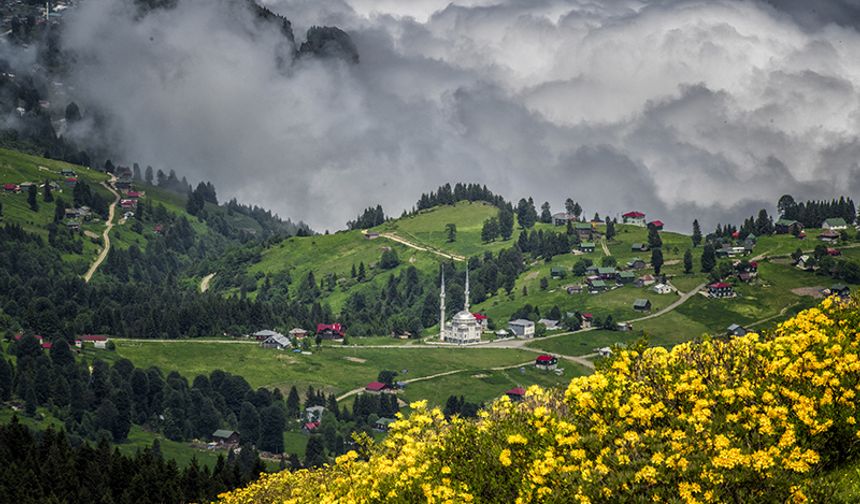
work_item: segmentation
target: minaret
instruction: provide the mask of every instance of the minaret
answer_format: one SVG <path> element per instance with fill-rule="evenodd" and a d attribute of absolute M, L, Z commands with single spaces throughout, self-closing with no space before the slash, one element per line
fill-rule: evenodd
<path fill-rule="evenodd" d="M 465 296 L 464 307 L 464 311 L 469 312 L 470 304 L 469 299 L 470 295 L 469 280 L 469 271 L 467 266 L 466 270 L 465 289 L 464 298 Z"/>
<path fill-rule="evenodd" d="M 443 269 L 441 278 L 440 301 L 440 340 L 445 341 L 446 334 L 445 329 L 445 296 L 446 298 L 445 289 L 445 282 L 444 271 Z"/>

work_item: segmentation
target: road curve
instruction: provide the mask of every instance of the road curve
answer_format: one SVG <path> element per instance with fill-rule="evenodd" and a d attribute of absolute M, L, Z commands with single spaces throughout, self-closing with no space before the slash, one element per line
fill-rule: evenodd
<path fill-rule="evenodd" d="M 388 232 L 384 233 L 381 233 L 380 236 L 417 250 L 427 252 L 449 259 L 460 262 L 465 261 L 465 257 L 453 254 L 446 253 L 416 244 L 405 239 L 393 233 Z"/>
<path fill-rule="evenodd" d="M 116 180 L 115 175 L 111 174 L 110 184 L 104 182 L 101 184 L 113 194 L 115 198 L 109 207 L 109 213 L 105 229 L 102 235 L 104 244 L 102 251 L 87 271 L 83 278 L 87 284 L 94 274 L 106 258 L 110 250 L 110 241 L 109 232 L 112 230 L 116 206 L 120 199 L 120 194 L 112 187 Z"/>

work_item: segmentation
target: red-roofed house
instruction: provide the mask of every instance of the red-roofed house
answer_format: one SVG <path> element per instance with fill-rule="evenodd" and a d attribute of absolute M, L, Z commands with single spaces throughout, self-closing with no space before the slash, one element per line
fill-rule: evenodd
<path fill-rule="evenodd" d="M 138 199 L 143 196 L 140 192 L 136 191 L 128 191 L 126 194 L 127 198 L 132 199 Z"/>
<path fill-rule="evenodd" d="M 655 220 L 648 223 L 648 227 L 652 227 L 659 231 L 663 229 L 664 225 L 664 223 L 660 220 Z"/>
<path fill-rule="evenodd" d="M 322 339 L 344 339 L 344 329 L 340 323 L 326 324 L 319 323 L 317 326 L 316 334 Z"/>
<path fill-rule="evenodd" d="M 525 389 L 521 387 L 517 387 L 509 390 L 504 393 L 513 401 L 518 402 L 523 400 L 525 393 Z"/>
<path fill-rule="evenodd" d="M 370 393 L 377 394 L 381 393 L 389 388 L 386 384 L 378 381 L 374 381 L 367 384 L 365 388 L 365 391 Z"/>
<path fill-rule="evenodd" d="M 478 313 L 473 313 L 472 315 L 474 316 L 481 330 L 482 331 L 486 331 L 488 328 L 488 317 L 485 315 Z"/>
<path fill-rule="evenodd" d="M 133 209 L 137 207 L 137 200 L 131 199 L 125 199 L 121 200 L 120 204 L 123 209 Z"/>
<path fill-rule="evenodd" d="M 593 314 L 591 313 L 581 313 L 582 319 L 582 328 L 588 328 L 592 327 L 593 319 Z"/>
<path fill-rule="evenodd" d="M 20 192 L 20 188 L 17 184 L 7 183 L 3 186 L 4 191 L 8 192 L 12 192 L 16 193 Z"/>
<path fill-rule="evenodd" d="M 714 298 L 719 298 L 734 297 L 733 285 L 723 282 L 716 282 L 708 285 L 708 291 L 710 296 Z"/>
<path fill-rule="evenodd" d="M 41 345 L 42 348 L 45 349 L 49 350 L 52 349 L 53 344 L 51 343 L 53 342 L 43 342 Z"/>
<path fill-rule="evenodd" d="M 546 354 L 542 354 L 536 358 L 535 364 L 538 369 L 548 370 L 552 370 L 556 369 L 558 361 L 556 357 L 551 355 Z"/>
<path fill-rule="evenodd" d="M 835 248 L 827 248 L 826 253 L 830 256 L 839 256 L 841 255 L 841 251 Z"/>
<path fill-rule="evenodd" d="M 66 185 L 72 187 L 76 185 L 78 181 L 79 180 L 75 177 L 69 177 L 65 179 L 65 181 Z"/>
<path fill-rule="evenodd" d="M 303 432 L 307 433 L 308 434 L 314 432 L 320 426 L 320 422 L 316 421 L 314 422 L 307 422 L 303 424 L 302 428 Z"/>
<path fill-rule="evenodd" d="M 622 223 L 627 224 L 641 226 L 645 227 L 645 214 L 641 212 L 637 211 L 631 211 L 622 215 Z"/>

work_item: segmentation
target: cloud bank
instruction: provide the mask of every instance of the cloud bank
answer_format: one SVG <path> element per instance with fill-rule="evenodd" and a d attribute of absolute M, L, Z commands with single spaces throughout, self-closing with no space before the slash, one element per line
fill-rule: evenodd
<path fill-rule="evenodd" d="M 130 160 L 174 169 L 192 179 L 212 179 L 221 194 L 264 206 L 320 229 L 339 229 L 363 207 L 380 202 L 391 215 L 410 208 L 420 194 L 446 182 L 480 182 L 512 199 L 530 195 L 559 209 L 566 197 L 577 199 L 589 214 L 614 215 L 636 208 L 685 231 L 696 217 L 707 226 L 740 219 L 765 206 L 771 210 L 782 193 L 813 199 L 856 194 L 860 180 L 858 127 L 860 71 L 860 41 L 852 2 L 816 2 L 816 12 L 806 11 L 805 2 L 700 1 L 474 0 L 269 0 L 261 3 L 292 20 L 298 40 L 311 25 L 337 25 L 350 33 L 361 55 L 361 64 L 303 58 L 285 66 L 293 52 L 275 27 L 257 25 L 248 11 L 229 0 L 181 0 L 176 10 L 136 17 L 126 0 L 89 0 L 68 17 L 63 44 L 79 56 L 71 77 L 82 102 L 99 105 L 109 124 L 113 145 Z"/>

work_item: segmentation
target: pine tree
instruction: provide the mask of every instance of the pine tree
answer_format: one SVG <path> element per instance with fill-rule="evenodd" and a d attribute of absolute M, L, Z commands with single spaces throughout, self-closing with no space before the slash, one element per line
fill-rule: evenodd
<path fill-rule="evenodd" d="M 304 465 L 309 468 L 314 467 L 318 467 L 325 463 L 326 459 L 325 453 L 325 449 L 323 441 L 319 436 L 313 435 L 308 440 L 306 447 L 306 452 Z"/>
<path fill-rule="evenodd" d="M 366 277 L 366 269 L 364 264 L 362 260 L 359 265 L 358 273 L 357 278 L 358 281 L 364 281 Z"/>
<path fill-rule="evenodd" d="M 606 224 L 606 230 L 605 234 L 607 240 L 612 240 L 616 236 L 615 223 L 607 217 Z"/>
<path fill-rule="evenodd" d="M 53 202 L 54 200 L 51 189 L 50 180 L 46 179 L 44 183 L 43 194 L 43 200 L 46 202 Z"/>
<path fill-rule="evenodd" d="M 702 241 L 702 235 L 700 226 L 697 219 L 693 221 L 692 243 L 694 248 L 699 246 Z"/>
<path fill-rule="evenodd" d="M 37 212 L 39 208 L 37 200 L 37 190 L 35 185 L 30 185 L 28 191 L 28 202 L 29 206 L 32 211 Z"/>
<path fill-rule="evenodd" d="M 656 227 L 648 225 L 648 244 L 650 249 L 658 248 L 662 247 L 662 240 Z"/>
<path fill-rule="evenodd" d="M 540 220 L 543 223 L 552 223 L 552 217 L 551 208 L 549 202 L 544 202 L 541 207 L 541 211 Z"/>
<path fill-rule="evenodd" d="M 13 374 L 12 369 L 8 361 L 4 358 L 0 358 L 0 400 L 4 401 L 8 401 L 11 397 L 13 382 Z"/>
<path fill-rule="evenodd" d="M 703 272 L 710 272 L 714 269 L 716 262 L 715 251 L 713 245 L 708 243 L 704 246 L 701 258 L 701 268 Z"/>
<path fill-rule="evenodd" d="M 508 240 L 513 236 L 514 220 L 514 215 L 512 209 L 506 204 L 501 209 L 498 218 L 499 226 L 498 235 L 501 235 L 502 240 Z"/>
<path fill-rule="evenodd" d="M 238 429 L 243 442 L 255 446 L 260 438 L 260 416 L 256 408 L 252 403 L 245 401 L 242 405 L 240 413 Z"/>
<path fill-rule="evenodd" d="M 684 272 L 688 274 L 692 272 L 693 266 L 693 259 L 691 249 L 686 249 L 683 260 L 684 266 Z"/>
<path fill-rule="evenodd" d="M 57 198 L 55 207 L 54 220 L 55 223 L 61 222 L 65 217 L 66 204 L 62 198 Z"/>
<path fill-rule="evenodd" d="M 654 269 L 656 275 L 660 275 L 661 269 L 664 261 L 662 252 L 662 248 L 654 248 L 651 252 L 651 264 Z"/>
<path fill-rule="evenodd" d="M 486 243 L 491 242 L 495 240 L 499 233 L 499 227 L 497 218 L 491 217 L 485 221 L 482 227 L 481 236 L 482 241 Z"/>
<path fill-rule="evenodd" d="M 289 418 L 298 418 L 300 412 L 301 404 L 299 395 L 295 386 L 292 386 L 289 392 L 286 402 L 286 413 Z"/>
<path fill-rule="evenodd" d="M 267 451 L 275 453 L 282 453 L 284 449 L 283 433 L 285 424 L 284 411 L 280 406 L 274 404 L 260 411 L 260 432 L 259 449 L 262 451 Z"/>
<path fill-rule="evenodd" d="M 452 223 L 451 223 L 446 224 L 447 241 L 450 243 L 454 242 L 456 240 L 456 236 L 457 232 L 456 224 Z"/>

